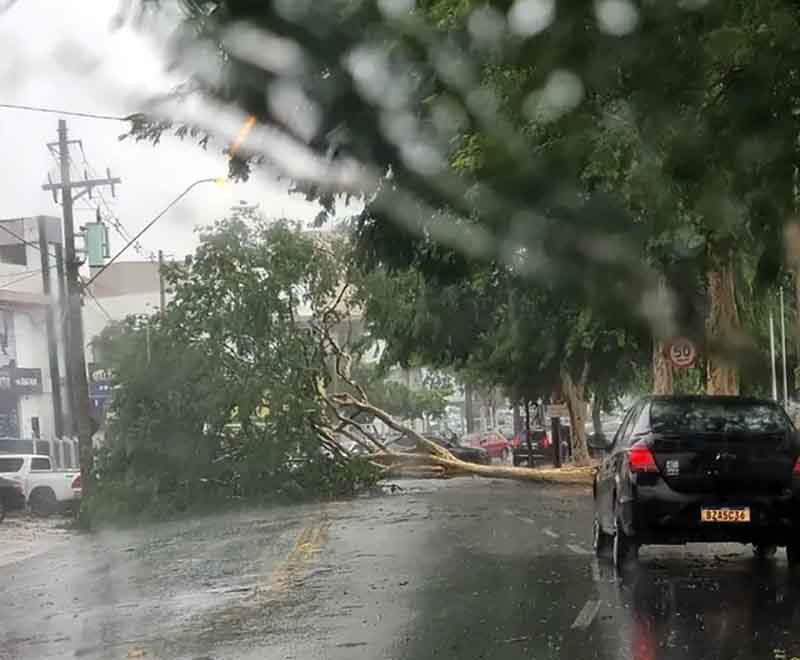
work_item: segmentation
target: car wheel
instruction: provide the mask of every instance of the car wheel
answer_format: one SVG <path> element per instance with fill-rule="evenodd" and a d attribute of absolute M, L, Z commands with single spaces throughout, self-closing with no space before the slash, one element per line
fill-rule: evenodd
<path fill-rule="evenodd" d="M 796 542 L 787 545 L 786 550 L 788 564 L 795 567 L 800 565 L 800 543 Z"/>
<path fill-rule="evenodd" d="M 54 492 L 49 488 L 39 488 L 32 493 L 29 499 L 29 505 L 32 512 L 37 515 L 43 516 L 47 516 L 55 513 L 57 506 L 57 501 Z"/>
<path fill-rule="evenodd" d="M 615 525 L 615 532 L 613 538 L 612 553 L 612 557 L 615 568 L 621 571 L 629 564 L 637 559 L 639 547 L 632 538 L 624 532 L 621 522 L 618 519 Z"/>
<path fill-rule="evenodd" d="M 592 543 L 595 554 L 599 557 L 605 554 L 608 549 L 612 547 L 614 538 L 602 530 L 602 527 L 596 515 L 595 516 L 593 522 L 593 539 Z"/>
<path fill-rule="evenodd" d="M 753 552 L 756 559 L 761 560 L 765 560 L 774 557 L 777 551 L 777 545 L 771 544 L 754 544 L 753 548 Z"/>

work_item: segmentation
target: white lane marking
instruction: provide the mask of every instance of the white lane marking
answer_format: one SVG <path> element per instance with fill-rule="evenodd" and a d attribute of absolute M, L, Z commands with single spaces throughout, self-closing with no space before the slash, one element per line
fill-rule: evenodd
<path fill-rule="evenodd" d="M 571 627 L 573 629 L 587 629 L 591 624 L 598 612 L 600 607 L 600 601 L 592 600 L 588 600 L 577 616 Z"/>
<path fill-rule="evenodd" d="M 567 544 L 566 547 L 573 552 L 580 555 L 585 555 L 592 554 L 589 551 L 576 544 Z"/>
<path fill-rule="evenodd" d="M 544 534 L 552 538 L 556 539 L 560 538 L 560 535 L 551 529 L 549 528 L 543 528 L 542 531 Z"/>
<path fill-rule="evenodd" d="M 537 523 L 538 522 L 533 519 L 528 517 L 522 516 L 517 516 L 518 520 L 531 524 L 536 525 Z"/>

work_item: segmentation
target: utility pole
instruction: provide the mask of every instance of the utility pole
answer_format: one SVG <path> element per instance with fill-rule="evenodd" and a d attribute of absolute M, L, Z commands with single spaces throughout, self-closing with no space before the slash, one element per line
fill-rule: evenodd
<path fill-rule="evenodd" d="M 78 407 L 74 404 L 73 395 L 75 390 L 71 367 L 71 362 L 69 358 L 70 348 L 70 339 L 69 324 L 67 320 L 67 312 L 68 308 L 62 246 L 58 244 L 53 244 L 54 251 L 57 281 L 58 286 L 57 295 L 58 304 L 57 308 L 60 312 L 58 329 L 63 339 L 65 376 L 64 383 L 64 392 L 62 402 L 62 412 L 66 434 L 74 438 L 77 434 L 73 412 Z M 67 406 L 63 408 L 63 401 L 67 401 Z"/>
<path fill-rule="evenodd" d="M 82 317 L 82 289 L 79 270 L 81 263 L 76 257 L 73 206 L 73 202 L 87 192 L 90 196 L 94 187 L 110 185 L 113 196 L 115 183 L 120 183 L 120 178 L 112 178 L 107 170 L 107 177 L 72 182 L 70 172 L 69 145 L 80 142 L 68 140 L 66 120 L 58 120 L 58 142 L 48 144 L 48 148 L 56 148 L 60 166 L 60 182 L 50 181 L 41 188 L 52 192 L 55 201 L 61 190 L 64 227 L 64 241 L 67 293 L 67 312 L 69 331 L 69 349 L 67 356 L 74 387 L 72 398 L 74 407 L 73 419 L 77 420 L 82 488 L 85 496 L 90 487 L 93 457 L 92 436 Z M 73 195 L 73 189 L 83 189 L 78 195 Z"/>
<path fill-rule="evenodd" d="M 163 271 L 164 265 L 164 257 L 163 250 L 159 249 L 158 252 L 158 264 L 159 282 L 160 310 L 163 315 L 165 308 L 165 284 Z"/>
<path fill-rule="evenodd" d="M 46 232 L 46 218 L 40 215 L 37 220 L 38 224 L 39 246 L 42 274 L 43 294 L 47 297 L 48 301 L 45 309 L 51 386 L 51 391 L 54 419 L 54 435 L 60 442 L 63 435 L 63 419 L 60 374 L 58 355 L 57 336 L 54 317 L 54 306 L 51 287 L 49 256 L 50 256 Z"/>

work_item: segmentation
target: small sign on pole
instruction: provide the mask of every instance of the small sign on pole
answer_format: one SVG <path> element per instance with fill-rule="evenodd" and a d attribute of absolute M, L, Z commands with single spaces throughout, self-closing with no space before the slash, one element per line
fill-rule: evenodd
<path fill-rule="evenodd" d="M 697 351 L 693 342 L 686 338 L 680 337 L 672 340 L 667 347 L 667 355 L 674 368 L 689 368 L 694 366 L 697 356 Z"/>

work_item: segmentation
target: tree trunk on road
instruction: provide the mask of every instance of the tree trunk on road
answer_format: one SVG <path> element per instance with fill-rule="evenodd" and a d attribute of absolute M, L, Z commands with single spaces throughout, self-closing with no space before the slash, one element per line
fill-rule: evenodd
<path fill-rule="evenodd" d="M 561 373 L 562 389 L 566 400 L 570 418 L 573 458 L 576 465 L 588 465 L 589 457 L 586 441 L 585 427 L 587 407 L 585 396 L 586 382 L 588 378 L 589 365 L 586 361 L 579 380 L 575 382 L 567 369 L 562 367 Z"/>
<path fill-rule="evenodd" d="M 734 275 L 731 251 L 721 255 L 710 254 L 711 265 L 707 275 L 707 303 L 706 330 L 707 340 L 713 352 L 708 355 L 707 366 L 707 394 L 735 395 L 739 393 L 738 366 L 719 356 L 717 347 L 733 337 L 738 331 L 740 325 L 735 295 Z"/>

